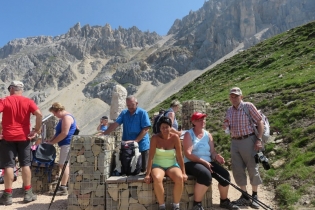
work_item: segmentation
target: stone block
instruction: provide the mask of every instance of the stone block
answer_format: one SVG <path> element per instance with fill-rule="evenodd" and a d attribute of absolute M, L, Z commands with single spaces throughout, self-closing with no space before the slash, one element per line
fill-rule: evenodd
<path fill-rule="evenodd" d="M 58 178 L 59 170 L 60 170 L 58 164 L 55 163 L 51 170 L 50 180 L 49 181 L 49 176 L 47 172 L 45 171 L 47 170 L 46 167 L 42 167 L 32 166 L 31 169 L 31 176 L 32 176 L 31 180 L 31 184 L 35 193 L 44 193 L 49 192 L 51 187 L 50 183 L 55 182 L 56 182 Z"/>
<path fill-rule="evenodd" d="M 101 147 L 95 144 L 92 146 L 92 151 L 94 155 L 94 156 L 98 156 L 101 151 Z"/>
<path fill-rule="evenodd" d="M 118 195 L 119 189 L 117 188 L 107 188 L 107 191 L 109 195 L 114 201 L 118 201 Z"/>
<path fill-rule="evenodd" d="M 69 205 L 68 204 L 67 210 L 82 210 L 79 206 Z"/>
<path fill-rule="evenodd" d="M 141 190 L 140 192 L 139 190 L 138 197 L 139 203 L 145 205 L 153 204 L 157 201 L 156 200 L 155 194 L 153 190 Z"/>
<path fill-rule="evenodd" d="M 100 197 L 104 197 L 105 189 L 105 185 L 98 185 L 95 193 L 95 196 Z"/>
<path fill-rule="evenodd" d="M 120 191 L 119 196 L 120 208 L 118 209 L 123 210 L 130 208 L 129 207 L 129 190 L 127 189 L 128 190 L 124 190 Z"/>
<path fill-rule="evenodd" d="M 90 197 L 91 197 L 90 193 L 86 194 L 82 194 L 78 195 L 78 202 L 81 207 L 81 208 L 85 209 L 90 203 Z"/>
<path fill-rule="evenodd" d="M 138 203 L 131 203 L 129 207 L 129 210 L 146 210 L 148 209 L 144 206 Z"/>
<path fill-rule="evenodd" d="M 81 182 L 81 192 L 79 193 L 84 194 L 86 194 L 96 190 L 97 188 L 97 182 L 90 182 L 87 180 L 83 180 L 85 181 Z"/>
<path fill-rule="evenodd" d="M 82 163 L 85 162 L 85 158 L 84 155 L 81 155 L 77 156 L 77 161 L 78 163 Z"/>

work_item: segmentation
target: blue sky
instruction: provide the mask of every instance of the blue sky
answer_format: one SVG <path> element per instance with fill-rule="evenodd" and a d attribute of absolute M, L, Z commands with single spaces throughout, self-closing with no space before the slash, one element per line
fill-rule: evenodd
<path fill-rule="evenodd" d="M 54 36 L 66 33 L 71 27 L 80 21 L 81 27 L 87 24 L 92 26 L 97 25 L 103 26 L 107 23 L 111 24 L 112 29 L 118 28 L 119 25 L 126 29 L 136 25 L 140 30 L 147 31 L 155 31 L 161 35 L 165 35 L 172 25 L 175 19 L 180 19 L 189 14 L 189 11 L 195 11 L 202 7 L 204 0 L 52 0 L 7 0 L 1 1 L 0 12 L 0 25 L 1 29 L 0 36 L 0 48 L 13 39 L 44 35 Z"/>

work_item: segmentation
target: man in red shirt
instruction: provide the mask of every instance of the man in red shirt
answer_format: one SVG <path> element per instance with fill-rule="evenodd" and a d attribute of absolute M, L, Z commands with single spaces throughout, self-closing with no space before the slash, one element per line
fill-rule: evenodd
<path fill-rule="evenodd" d="M 31 148 L 30 150 L 31 143 L 30 139 L 34 138 L 36 134 L 40 134 L 41 128 L 42 114 L 33 100 L 22 96 L 24 85 L 21 81 L 13 81 L 8 88 L 10 95 L 0 100 L 0 111 L 2 114 L 3 140 L 0 148 L 1 162 L 1 167 L 5 168 L 4 182 L 5 190 L 0 199 L 0 204 L 5 205 L 12 205 L 12 183 L 14 178 L 13 171 L 15 164 L 15 157 L 18 156 L 19 162 L 22 169 L 22 177 L 25 191 L 24 202 L 27 203 L 36 200 L 37 196 L 32 192 L 31 183 L 31 172 L 30 168 L 31 164 Z M 35 129 L 31 132 L 30 114 L 36 115 L 36 122 Z"/>

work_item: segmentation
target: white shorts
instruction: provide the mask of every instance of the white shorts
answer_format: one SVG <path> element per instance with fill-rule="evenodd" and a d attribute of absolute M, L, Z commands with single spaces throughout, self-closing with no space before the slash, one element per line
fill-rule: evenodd
<path fill-rule="evenodd" d="M 60 147 L 60 154 L 59 161 L 59 165 L 64 165 L 65 162 L 68 156 L 68 155 L 70 149 L 70 145 L 64 145 Z"/>

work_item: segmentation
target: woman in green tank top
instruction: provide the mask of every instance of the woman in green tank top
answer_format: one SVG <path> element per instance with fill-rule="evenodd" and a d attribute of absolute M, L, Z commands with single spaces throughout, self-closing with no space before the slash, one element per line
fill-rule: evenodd
<path fill-rule="evenodd" d="M 165 207 L 163 181 L 164 176 L 167 175 L 174 182 L 173 203 L 173 210 L 179 210 L 179 204 L 181 197 L 183 189 L 183 181 L 187 181 L 187 176 L 185 170 L 180 140 L 178 135 L 171 133 L 172 123 L 171 119 L 167 117 L 161 117 L 159 121 L 160 132 L 152 136 L 150 144 L 149 156 L 146 177 L 145 175 L 144 181 L 149 184 L 151 182 L 151 178 L 153 179 L 154 191 L 158 201 L 159 205 L 159 209 L 165 209 Z"/>

